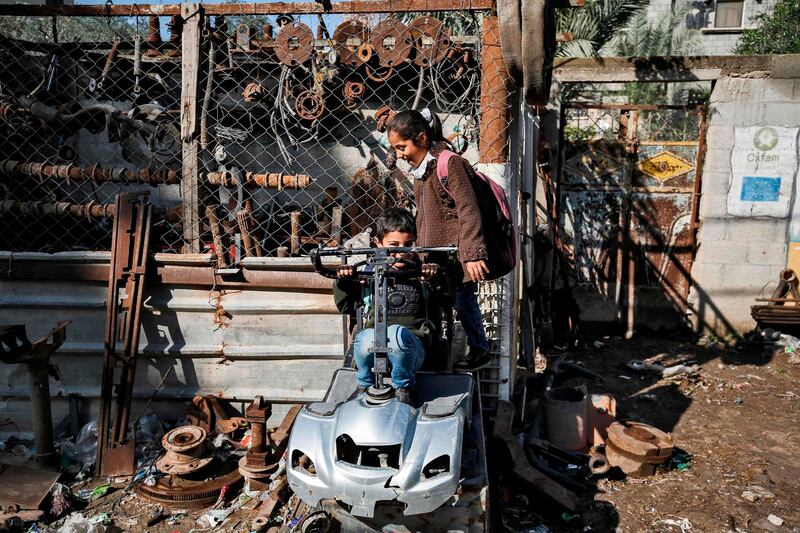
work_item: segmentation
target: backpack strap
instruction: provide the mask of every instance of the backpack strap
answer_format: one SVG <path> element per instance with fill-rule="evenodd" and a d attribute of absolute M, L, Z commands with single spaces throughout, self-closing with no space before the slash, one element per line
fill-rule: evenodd
<path fill-rule="evenodd" d="M 456 155 L 454 152 L 445 149 L 437 156 L 437 175 L 440 183 L 447 193 L 452 197 L 452 195 L 445 184 L 449 174 L 448 165 L 451 158 Z"/>

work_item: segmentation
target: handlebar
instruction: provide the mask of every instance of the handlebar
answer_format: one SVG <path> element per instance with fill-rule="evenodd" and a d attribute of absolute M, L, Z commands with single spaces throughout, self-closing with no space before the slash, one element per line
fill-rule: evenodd
<path fill-rule="evenodd" d="M 315 270 L 318 274 L 331 279 L 338 279 L 338 271 L 325 267 L 322 263 L 322 256 L 335 256 L 344 257 L 356 255 L 361 255 L 372 256 L 376 255 L 378 248 L 348 248 L 344 247 L 328 248 L 321 247 L 310 251 L 310 257 Z M 379 248 L 387 254 L 410 254 L 433 253 L 443 253 L 448 255 L 452 255 L 456 253 L 459 248 L 452 246 L 422 247 L 423 246 L 404 247 L 395 247 Z M 386 273 L 393 277 L 404 277 L 410 273 L 403 273 L 400 270 Z"/>

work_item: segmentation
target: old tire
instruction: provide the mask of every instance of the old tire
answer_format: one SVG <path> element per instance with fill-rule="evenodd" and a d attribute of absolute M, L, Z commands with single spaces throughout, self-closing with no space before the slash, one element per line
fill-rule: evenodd
<path fill-rule="evenodd" d="M 522 87 L 524 80 L 524 72 L 522 60 L 521 18 L 520 7 L 521 0 L 497 0 L 497 9 L 500 34 L 500 42 L 504 61 L 510 77 L 517 87 Z"/>
<path fill-rule="evenodd" d="M 525 101 L 530 105 L 544 105 L 548 102 L 552 75 L 553 62 L 556 50 L 556 33 L 554 11 L 548 0 L 521 0 L 522 6 L 521 48 L 522 52 L 523 74 L 523 90 Z"/>

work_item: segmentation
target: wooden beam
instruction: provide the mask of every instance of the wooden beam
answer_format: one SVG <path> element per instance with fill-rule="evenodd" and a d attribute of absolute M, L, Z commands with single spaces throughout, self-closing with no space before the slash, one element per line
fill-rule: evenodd
<path fill-rule="evenodd" d="M 198 166 L 198 118 L 197 99 L 200 64 L 200 35 L 201 19 L 203 15 L 200 3 L 182 3 L 181 8 L 181 16 L 184 20 L 182 35 L 182 50 L 181 133 L 183 162 L 182 169 L 181 191 L 183 207 L 183 228 L 186 253 L 198 253 L 200 249 L 199 187 Z"/>
<path fill-rule="evenodd" d="M 760 73 L 775 78 L 793 78 L 800 75 L 800 55 L 764 56 L 703 56 L 675 57 L 611 57 L 589 58 L 560 58 L 555 61 L 553 77 L 563 83 L 599 83 L 644 82 L 713 81 L 725 75 L 734 74 Z"/>

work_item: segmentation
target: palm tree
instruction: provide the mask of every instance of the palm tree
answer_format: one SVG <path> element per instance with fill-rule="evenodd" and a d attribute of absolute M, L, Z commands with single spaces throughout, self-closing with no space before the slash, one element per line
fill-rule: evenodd
<path fill-rule="evenodd" d="M 600 51 L 612 40 L 621 27 L 625 26 L 635 15 L 645 13 L 650 0 L 588 0 L 582 9 L 556 9 L 556 18 L 559 32 L 572 34 L 572 41 L 559 43 L 557 56 L 564 57 L 591 57 L 599 55 Z"/>

